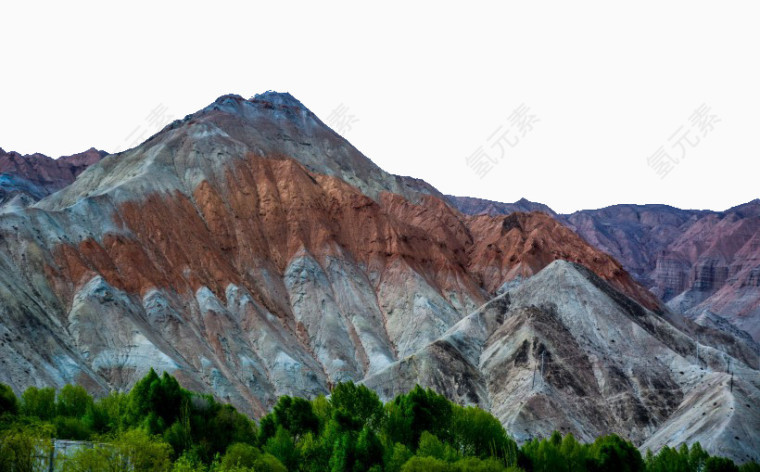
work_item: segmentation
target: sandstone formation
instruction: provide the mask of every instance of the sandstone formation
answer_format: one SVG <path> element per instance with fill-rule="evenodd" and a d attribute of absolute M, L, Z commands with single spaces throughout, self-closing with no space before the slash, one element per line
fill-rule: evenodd
<path fill-rule="evenodd" d="M 387 397 L 419 383 L 432 386 L 459 402 L 490 408 L 519 440 L 560 428 L 586 439 L 605 432 L 620 431 L 641 443 L 677 414 L 677 407 L 730 358 L 749 396 L 757 389 L 758 347 L 752 340 L 720 329 L 720 323 L 702 327 L 671 311 L 626 272 L 619 263 L 543 212 L 468 216 L 451 207 L 445 197 L 424 181 L 387 174 L 289 95 L 268 92 L 247 100 L 235 95 L 222 96 L 203 110 L 174 122 L 136 148 L 104 158 L 83 171 L 72 184 L 30 206 L 5 204 L 0 210 L 0 380 L 16 389 L 79 382 L 96 393 L 129 387 L 151 367 L 171 372 L 188 388 L 208 392 L 258 417 L 269 409 L 279 395 L 324 395 L 339 380 L 364 381 Z M 543 354 L 545 374 L 532 385 L 532 371 Z M 758 445 L 755 438 L 742 438 L 732 452 Z M 703 347 L 697 360 L 696 343 Z"/>
<path fill-rule="evenodd" d="M 544 204 L 530 201 L 524 198 L 512 203 L 506 203 L 470 197 L 461 197 L 446 195 L 447 201 L 464 213 L 472 215 L 477 215 L 482 214 L 494 216 L 499 215 L 504 215 L 516 212 L 532 212 L 536 211 L 543 212 L 552 216 L 558 216 L 549 206 Z"/>
<path fill-rule="evenodd" d="M 720 212 L 693 210 L 682 210 L 664 205 L 617 205 L 597 210 L 585 210 L 566 215 L 556 215 L 550 210 L 542 210 L 566 225 L 595 247 L 613 256 L 639 282 L 668 304 L 672 309 L 696 319 L 705 312 L 726 318 L 737 327 L 750 333 L 756 340 L 760 340 L 760 215 L 760 199 Z M 449 197 L 449 201 L 462 211 L 469 214 L 508 214 L 521 208 L 523 200 L 514 204 L 504 204 L 469 198 Z"/>
<path fill-rule="evenodd" d="M 24 155 L 14 152 L 6 152 L 0 147 L 0 206 L 17 197 L 23 205 L 32 203 L 72 183 L 79 174 L 89 166 L 101 160 L 107 153 L 92 148 L 81 153 L 54 159 L 38 153 L 30 155 Z"/>

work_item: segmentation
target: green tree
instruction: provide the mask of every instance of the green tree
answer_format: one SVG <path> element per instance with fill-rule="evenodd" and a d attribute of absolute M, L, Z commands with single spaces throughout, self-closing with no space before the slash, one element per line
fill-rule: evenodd
<path fill-rule="evenodd" d="M 82 418 L 93 403 L 93 399 L 82 386 L 66 384 L 60 391 L 57 396 L 56 403 L 56 411 L 58 416 L 73 418 Z"/>
<path fill-rule="evenodd" d="M 382 464 L 383 456 L 383 447 L 381 442 L 375 433 L 369 426 L 365 426 L 360 432 L 356 441 L 355 452 L 355 463 L 353 469 L 356 472 L 368 470 L 373 466 Z"/>
<path fill-rule="evenodd" d="M 276 424 L 284 428 L 297 438 L 309 432 L 318 433 L 319 427 L 319 420 L 313 411 L 311 403 L 301 398 L 285 396 L 280 398 L 273 410 Z"/>
<path fill-rule="evenodd" d="M 591 447 L 590 454 L 593 461 L 589 463 L 589 470 L 602 471 L 614 470 L 622 472 L 637 472 L 645 470 L 645 465 L 638 450 L 628 441 L 626 441 L 614 434 L 597 438 Z"/>
<path fill-rule="evenodd" d="M 141 421 L 148 429 L 151 434 L 161 434 L 179 418 L 182 406 L 189 394 L 181 388 L 175 378 L 165 372 L 160 378 L 154 370 L 150 369 L 149 373 L 139 381 L 135 385 L 131 391 L 127 415 L 129 424 L 137 426 Z"/>
<path fill-rule="evenodd" d="M 709 454 L 702 448 L 700 443 L 696 441 L 692 446 L 689 452 L 689 456 L 688 460 L 689 466 L 690 471 L 695 472 L 699 472 L 703 470 L 706 461 L 709 457 Z"/>
<path fill-rule="evenodd" d="M 737 472 L 740 470 L 731 459 L 720 457 L 714 456 L 709 458 L 705 462 L 705 467 L 704 472 Z"/>
<path fill-rule="evenodd" d="M 391 440 L 408 445 L 416 450 L 419 443 L 419 439 L 423 431 L 428 431 L 445 441 L 449 440 L 452 411 L 452 404 L 444 397 L 429 389 L 425 390 L 418 385 L 407 394 L 398 396 L 385 407 L 387 413 L 385 430 Z"/>
<path fill-rule="evenodd" d="M 503 458 L 506 464 L 512 465 L 516 463 L 517 453 L 517 445 L 507 434 L 500 422 L 491 414 L 477 407 L 461 407 L 454 405 L 453 410 L 451 441 L 455 448 L 464 456 L 475 456 L 483 458 L 491 456 Z"/>
<path fill-rule="evenodd" d="M 561 438 L 558 442 L 556 435 L 552 435 L 552 439 L 535 439 L 525 444 L 523 450 L 529 459 L 533 470 L 537 472 L 551 472 L 562 469 L 566 465 L 561 452 Z"/>
<path fill-rule="evenodd" d="M 228 447 L 221 461 L 222 467 L 226 468 L 239 467 L 252 468 L 261 454 L 259 450 L 252 445 L 241 443 L 234 443 Z"/>
<path fill-rule="evenodd" d="M 29 387 L 22 393 L 21 410 L 22 415 L 36 417 L 44 421 L 52 419 L 56 412 L 55 397 L 55 390 L 52 388 L 45 388 Z"/>
<path fill-rule="evenodd" d="M 95 402 L 93 414 L 90 417 L 89 413 L 85 415 L 85 422 L 89 424 L 93 430 L 100 433 L 105 432 L 120 432 L 128 428 L 129 394 L 113 391 Z M 103 425 L 104 420 L 107 424 Z"/>
<path fill-rule="evenodd" d="M 256 460 L 254 464 L 253 470 L 256 472 L 287 472 L 287 469 L 284 464 L 271 454 L 267 453 L 263 453 Z"/>
<path fill-rule="evenodd" d="M 335 386 L 331 392 L 330 399 L 330 403 L 333 408 L 341 411 L 349 415 L 357 421 L 361 426 L 368 425 L 374 429 L 378 424 L 383 414 L 383 405 L 376 393 L 363 385 L 356 385 L 352 382 L 344 382 Z"/>
<path fill-rule="evenodd" d="M 137 429 L 128 431 L 118 436 L 116 441 L 114 442 L 120 458 L 136 470 L 148 472 L 155 472 L 168 470 L 170 463 L 170 458 L 172 451 L 170 445 L 157 436 L 151 436 L 141 430 Z"/>
<path fill-rule="evenodd" d="M 300 440 L 299 445 L 302 465 L 301 470 L 305 472 L 320 472 L 328 469 L 330 457 L 332 450 L 332 446 L 325 434 L 320 436 L 308 433 Z"/>
<path fill-rule="evenodd" d="M 454 464 L 454 470 L 458 471 L 477 472 L 501 472 L 509 470 L 505 468 L 501 461 L 494 458 L 481 459 L 474 457 L 462 458 Z M 518 471 L 520 470 L 512 467 L 511 471 Z M 558 472 L 563 470 L 562 468 Z"/>
<path fill-rule="evenodd" d="M 332 416 L 332 406 L 330 402 L 324 395 L 321 395 L 311 400 L 312 410 L 319 421 L 319 431 L 323 430 L 325 426 Z"/>
<path fill-rule="evenodd" d="M 174 462 L 172 468 L 172 472 L 205 472 L 208 470 L 205 466 L 198 458 L 191 454 L 183 454 Z"/>
<path fill-rule="evenodd" d="M 420 437 L 419 446 L 416 454 L 421 457 L 431 457 L 448 462 L 453 462 L 460 458 L 458 454 L 449 444 L 446 444 L 441 441 L 434 435 L 426 431 L 423 431 Z"/>
<path fill-rule="evenodd" d="M 61 416 L 57 416 L 53 421 L 56 431 L 56 436 L 61 439 L 78 440 L 87 440 L 91 438 L 92 432 L 84 421 L 80 418 Z"/>
<path fill-rule="evenodd" d="M 30 431 L 16 427 L 11 428 L 0 432 L 0 471 L 29 472 L 36 470 L 37 458 L 39 454 L 44 455 L 48 455 L 51 444 L 49 440 L 44 440 L 37 437 Z"/>
<path fill-rule="evenodd" d="M 289 470 L 296 470 L 299 460 L 299 453 L 289 432 L 280 425 L 273 437 L 267 440 L 264 450 L 275 457 Z"/>
<path fill-rule="evenodd" d="M 413 455 L 410 449 L 406 446 L 400 443 L 394 443 L 392 447 L 387 448 L 385 461 L 386 467 L 386 472 L 400 472 L 402 467 Z"/>
<path fill-rule="evenodd" d="M 424 457 L 414 456 L 403 465 L 401 469 L 402 472 L 457 472 L 454 466 L 442 460 L 431 457 Z"/>
<path fill-rule="evenodd" d="M 560 452 L 566 462 L 566 468 L 567 472 L 582 472 L 586 471 L 587 453 L 588 448 L 584 445 L 579 443 L 572 434 L 567 434 L 562 440 L 560 447 Z"/>
<path fill-rule="evenodd" d="M 18 400 L 14 392 L 8 385 L 4 384 L 0 384 L 0 416 L 7 415 L 13 416 L 17 415 L 19 411 L 19 407 Z"/>
<path fill-rule="evenodd" d="M 170 446 L 158 437 L 152 437 L 141 430 L 131 430 L 117 436 L 111 444 L 99 444 L 91 448 L 82 448 L 69 455 L 62 461 L 61 466 L 63 472 L 122 472 L 128 470 L 147 472 L 165 472 L 169 470 L 171 464 L 170 459 L 171 450 Z"/>
<path fill-rule="evenodd" d="M 283 428 L 291 434 L 296 441 L 307 433 L 317 434 L 319 432 L 320 420 L 313 411 L 311 403 L 301 398 L 286 396 L 279 398 L 272 412 L 261 419 L 259 429 L 258 444 L 263 445 L 274 435 L 279 427 Z"/>
<path fill-rule="evenodd" d="M 203 442 L 209 445 L 210 449 L 210 454 L 220 453 L 226 450 L 229 445 L 237 442 L 253 444 L 256 440 L 256 432 L 254 423 L 244 415 L 238 412 L 230 405 L 217 405 L 213 408 L 215 413 L 205 422 L 195 426 L 192 433 Z"/>
<path fill-rule="evenodd" d="M 350 470 L 351 466 L 354 462 L 354 445 L 349 432 L 344 432 L 339 437 L 337 441 L 335 441 L 329 464 L 329 470 L 332 472 L 341 472 Z"/>

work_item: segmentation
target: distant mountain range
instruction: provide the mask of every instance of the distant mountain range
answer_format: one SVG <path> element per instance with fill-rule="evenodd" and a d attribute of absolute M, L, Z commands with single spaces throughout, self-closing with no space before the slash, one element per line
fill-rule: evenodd
<path fill-rule="evenodd" d="M 42 154 L 22 155 L 15 152 L 6 152 L 0 147 L 0 205 L 4 204 L 17 197 L 25 204 L 32 203 L 72 183 L 79 174 L 89 166 L 101 160 L 108 153 L 92 148 L 81 153 L 54 159 Z"/>
<path fill-rule="evenodd" d="M 611 431 L 623 434 L 644 448 L 698 441 L 710 452 L 743 461 L 760 459 L 760 410 L 753 404 L 760 395 L 760 347 L 746 332 L 757 326 L 755 271 L 757 202 L 722 213 L 682 211 L 668 207 L 623 206 L 559 216 L 546 206 L 525 201 L 508 204 L 447 197 L 422 180 L 392 175 L 379 168 L 289 94 L 267 92 L 249 100 L 230 94 L 175 122 L 133 149 L 108 157 L 93 149 L 76 159 L 53 160 L 39 155 L 0 154 L 0 283 L 0 380 L 18 392 L 27 387 L 79 382 L 95 394 L 131 386 L 152 367 L 172 373 L 187 388 L 208 392 L 258 417 L 270 409 L 279 394 L 310 396 L 328 393 L 336 381 L 362 381 L 387 399 L 419 382 L 461 403 L 489 409 L 520 442 L 556 429 L 586 440 Z M 682 306 L 695 320 L 682 316 Z"/>
<path fill-rule="evenodd" d="M 466 214 L 507 214 L 517 211 L 543 211 L 572 229 L 595 247 L 613 256 L 638 281 L 667 303 L 670 308 L 693 318 L 718 314 L 749 334 L 760 341 L 760 198 L 721 212 L 701 210 L 683 210 L 665 205 L 616 205 L 596 210 L 585 210 L 565 215 L 558 215 L 547 206 L 523 200 L 508 204 L 470 198 L 448 196 L 448 201 Z"/>

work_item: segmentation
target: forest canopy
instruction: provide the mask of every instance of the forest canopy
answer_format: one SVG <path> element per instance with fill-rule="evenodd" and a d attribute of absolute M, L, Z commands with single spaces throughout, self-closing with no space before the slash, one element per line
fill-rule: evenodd
<path fill-rule="evenodd" d="M 666 447 L 643 457 L 632 443 L 616 435 L 603 436 L 588 444 L 580 443 L 571 435 L 552 434 L 549 438 L 533 439 L 519 447 L 494 416 L 478 408 L 460 406 L 431 390 L 418 387 L 383 404 L 373 390 L 349 382 L 336 385 L 328 397 L 320 396 L 311 400 L 288 396 L 281 396 L 271 411 L 257 423 L 231 406 L 217 402 L 212 396 L 187 391 L 167 372 L 159 376 L 153 369 L 127 393 L 115 392 L 96 400 L 81 386 L 67 385 L 61 389 L 29 387 L 18 399 L 10 387 L 0 384 L 0 471 L 48 470 L 52 460 L 56 469 L 67 472 L 120 470 L 190 472 L 301 471 L 366 472 L 462 471 L 591 472 L 601 471 L 702 472 L 727 471 L 760 472 L 760 466 L 754 462 L 738 466 L 729 459 L 709 456 L 698 443 L 676 449 Z M 53 438 L 85 441 L 65 454 L 52 453 Z"/>

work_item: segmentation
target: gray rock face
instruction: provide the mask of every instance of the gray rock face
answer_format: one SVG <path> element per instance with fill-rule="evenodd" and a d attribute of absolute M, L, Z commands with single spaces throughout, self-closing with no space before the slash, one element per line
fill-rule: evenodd
<path fill-rule="evenodd" d="M 0 214 L 0 380 L 19 392 L 27 387 L 81 383 L 96 394 L 129 387 L 151 368 L 173 372 L 186 387 L 211 393 L 256 416 L 266 413 L 280 394 L 309 397 L 326 393 L 337 381 L 360 380 L 435 339 L 486 299 L 486 293 L 444 244 L 450 233 L 465 230 L 461 220 L 451 229 L 449 219 L 462 217 L 441 203 L 422 224 L 395 214 L 439 193 L 422 181 L 394 176 L 381 170 L 290 96 L 269 93 L 249 101 L 235 96 L 222 97 L 205 109 L 171 125 L 136 148 L 104 159 L 80 174 L 76 182 L 32 205 L 4 205 Z M 465 233 L 453 236 L 467 242 L 472 238 Z"/>
<path fill-rule="evenodd" d="M 96 394 L 130 387 L 152 367 L 173 373 L 185 387 L 209 393 L 259 417 L 283 394 L 311 397 L 328 392 L 340 380 L 364 381 L 387 399 L 422 383 L 459 402 L 487 407 L 520 441 L 559 429 L 585 439 L 615 431 L 643 443 L 667 423 L 691 425 L 690 416 L 678 421 L 680 403 L 704 405 L 700 385 L 730 363 L 748 400 L 757 389 L 758 347 L 753 341 L 724 328 L 716 318 L 699 325 L 665 309 L 609 256 L 592 248 L 571 231 L 543 213 L 467 218 L 444 202 L 436 190 L 418 180 L 391 175 L 379 169 L 289 95 L 267 93 L 248 101 L 236 96 L 223 96 L 205 109 L 172 124 L 135 149 L 107 157 L 83 171 L 74 183 L 30 206 L 6 203 L 0 212 L 0 380 L 18 392 L 28 387 L 81 383 Z M 728 432 L 713 445 L 737 453 L 758 445 L 755 438 L 742 438 L 749 446 L 731 445 Z M 701 440 L 699 431 L 663 440 Z M 720 431 L 752 425 L 752 415 Z M 750 270 L 743 282 L 750 293 L 756 278 Z M 592 270 L 562 260 L 579 261 Z"/>
<path fill-rule="evenodd" d="M 558 430 L 586 440 L 611 431 L 625 435 L 646 449 L 699 441 L 711 451 L 744 460 L 756 459 L 760 444 L 756 426 L 760 412 L 745 407 L 726 421 L 707 401 L 717 387 L 731 405 L 747 397 L 755 400 L 760 392 L 759 348 L 750 338 L 739 341 L 719 331 L 701 327 L 672 313 L 668 314 L 681 328 L 649 311 L 618 292 L 582 266 L 558 260 L 480 308 L 419 351 L 363 380 L 386 400 L 418 383 L 441 391 L 460 402 L 490 409 L 520 442 Z M 741 389 L 725 392 L 725 373 L 730 359 L 736 377 L 742 375 Z M 693 425 L 696 420 L 712 424 L 710 431 Z M 737 441 L 734 437 L 739 428 L 744 428 Z M 684 405 L 693 405 L 694 410 L 684 410 Z M 701 343 L 697 358 L 697 338 Z"/>

